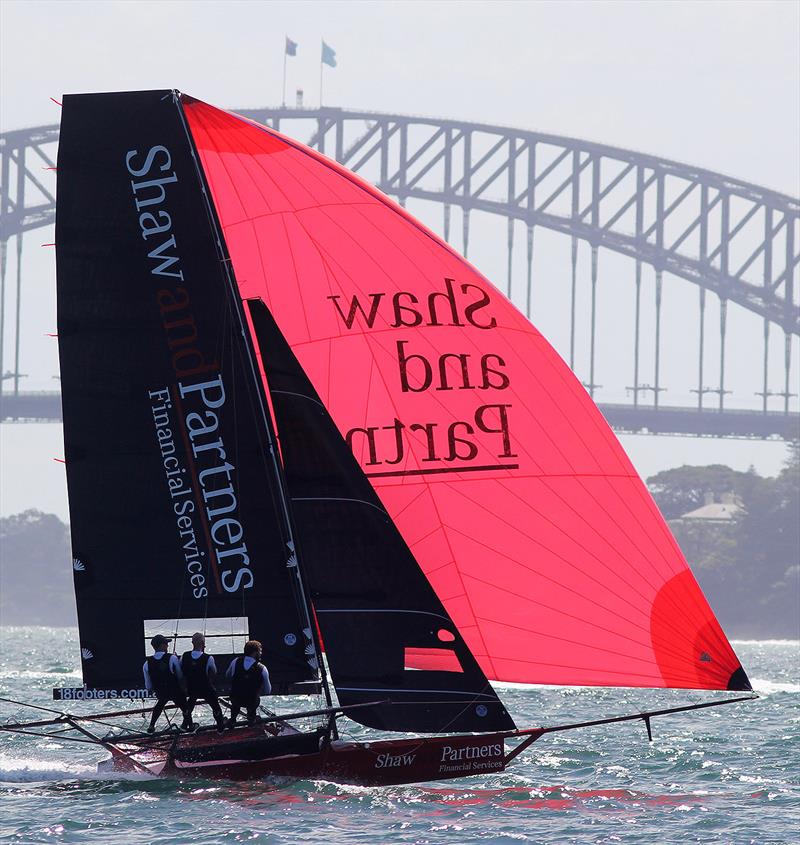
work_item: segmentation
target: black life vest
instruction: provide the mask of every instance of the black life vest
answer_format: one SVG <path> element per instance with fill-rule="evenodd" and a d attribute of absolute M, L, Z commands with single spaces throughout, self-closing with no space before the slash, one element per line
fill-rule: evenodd
<path fill-rule="evenodd" d="M 187 651 L 182 655 L 181 664 L 189 695 L 197 695 L 202 698 L 208 692 L 215 692 L 214 687 L 208 675 L 208 668 L 209 655 L 203 652 L 198 658 L 194 658 L 191 651 Z"/>
<path fill-rule="evenodd" d="M 244 668 L 244 658 L 237 658 L 231 682 L 231 696 L 235 699 L 245 701 L 258 696 L 262 685 L 262 672 L 265 668 L 262 663 L 255 661 L 248 670 Z"/>
<path fill-rule="evenodd" d="M 148 670 L 152 686 L 159 697 L 167 696 L 172 694 L 179 689 L 178 681 L 174 674 L 170 671 L 170 663 L 171 655 L 166 653 L 160 659 L 156 659 L 153 655 L 147 657 Z"/>

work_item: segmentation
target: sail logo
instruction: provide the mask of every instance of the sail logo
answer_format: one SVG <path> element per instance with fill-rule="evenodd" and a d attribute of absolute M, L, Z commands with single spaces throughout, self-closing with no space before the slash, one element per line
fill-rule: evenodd
<path fill-rule="evenodd" d="M 140 234 L 145 246 L 150 276 L 159 282 L 155 298 L 176 383 L 148 391 L 159 449 L 193 595 L 197 600 L 208 596 L 205 556 L 219 593 L 234 593 L 254 587 L 254 577 L 239 515 L 239 497 L 234 481 L 237 468 L 229 460 L 221 432 L 221 414 L 227 398 L 218 360 L 204 353 L 168 205 L 168 190 L 178 182 L 169 148 L 156 144 L 143 153 L 134 148 L 125 154 L 125 167 L 132 178 L 130 184 Z M 176 441 L 184 440 L 185 460 L 180 460 Z M 174 401 L 177 420 L 175 424 L 170 419 Z M 209 555 L 199 549 L 204 544 Z"/>
<path fill-rule="evenodd" d="M 497 328 L 497 320 L 490 314 L 491 297 L 479 286 L 445 277 L 442 290 L 434 291 L 421 299 L 409 291 L 396 291 L 391 297 L 382 292 L 352 295 L 348 302 L 339 294 L 328 296 L 338 321 L 346 331 L 366 335 L 374 329 L 385 335 L 386 326 L 398 333 L 391 342 L 399 392 L 409 397 L 417 395 L 435 400 L 419 403 L 431 413 L 440 414 L 439 420 L 405 420 L 398 418 L 350 428 L 344 436 L 356 456 L 360 453 L 367 476 L 376 477 L 519 468 L 511 436 L 512 403 L 504 398 L 512 383 L 502 354 L 484 350 L 482 341 L 471 350 L 433 348 L 429 335 L 419 335 L 419 329 L 456 327 L 482 333 Z M 478 399 L 468 418 L 454 419 L 447 413 L 447 395 L 462 395 L 467 390 Z M 420 469 L 401 469 L 414 457 Z"/>
<path fill-rule="evenodd" d="M 468 746 L 456 748 L 448 745 L 443 746 L 440 762 L 444 763 L 448 763 L 457 761 L 478 759 L 490 757 L 498 757 L 502 755 L 503 751 L 503 743 L 493 743 L 479 746 Z"/>
<path fill-rule="evenodd" d="M 200 599 L 209 595 L 205 574 L 204 552 L 198 548 L 198 530 L 212 552 L 211 567 L 221 591 L 233 593 L 254 587 L 254 579 L 242 524 L 236 517 L 239 506 L 234 480 L 235 466 L 228 461 L 224 442 L 219 432 L 219 418 L 217 412 L 225 403 L 226 397 L 222 375 L 202 382 L 178 382 L 178 399 L 183 417 L 179 423 L 186 438 L 189 461 L 189 476 L 195 481 L 192 485 L 187 478 L 187 469 L 177 457 L 171 414 L 174 407 L 169 387 L 149 391 L 155 429 L 188 574 L 195 598 Z M 199 529 L 195 527 L 193 514 L 200 514 Z"/>
<path fill-rule="evenodd" d="M 183 271 L 173 267 L 181 260 L 178 255 L 171 252 L 177 249 L 176 237 L 172 232 L 172 219 L 169 212 L 159 207 L 166 201 L 166 187 L 179 181 L 174 171 L 165 176 L 158 176 L 137 181 L 130 180 L 142 238 L 150 245 L 149 239 L 155 236 L 161 240 L 148 251 L 148 257 L 157 263 L 151 268 L 151 273 L 183 280 Z M 134 159 L 140 156 L 139 150 L 129 150 L 125 157 L 126 168 L 131 175 L 138 178 L 147 176 L 157 163 L 159 172 L 163 173 L 169 171 L 172 165 L 172 160 L 169 150 L 161 144 L 150 148 L 145 156 L 143 164 L 139 167 L 134 166 Z"/>
<path fill-rule="evenodd" d="M 501 771 L 505 766 L 503 742 L 480 745 L 456 747 L 446 744 L 442 748 L 438 771 L 441 774 L 457 772 L 462 773 L 475 773 L 483 771 Z"/>
<path fill-rule="evenodd" d="M 180 398 L 186 402 L 184 425 L 198 470 L 197 476 L 210 537 L 214 551 L 214 564 L 225 592 L 233 593 L 254 587 L 254 578 L 247 546 L 244 540 L 244 528 L 236 516 L 240 507 L 234 481 L 235 465 L 228 460 L 225 443 L 219 431 L 220 421 L 217 413 L 227 401 L 222 376 L 218 374 L 215 378 L 201 382 L 186 383 L 180 380 L 178 387 Z M 196 407 L 191 403 L 197 403 L 197 410 L 186 411 L 186 407 Z"/>
<path fill-rule="evenodd" d="M 408 766 L 412 764 L 416 758 L 416 754 L 412 753 L 408 753 L 400 755 L 392 755 L 384 753 L 377 756 L 374 768 L 382 768 Z"/>

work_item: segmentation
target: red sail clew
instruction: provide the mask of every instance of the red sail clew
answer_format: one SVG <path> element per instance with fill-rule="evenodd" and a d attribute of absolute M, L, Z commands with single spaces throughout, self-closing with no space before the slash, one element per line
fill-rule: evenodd
<path fill-rule="evenodd" d="M 489 679 L 532 683 L 724 689 L 749 687 L 747 678 L 657 508 L 607 423 L 571 371 L 534 326 L 479 272 L 400 207 L 343 167 L 281 134 L 195 100 L 184 98 L 185 114 L 209 184 L 243 299 L 262 297 L 427 576 Z M 436 649 L 408 656 L 409 666 L 438 669 Z"/>

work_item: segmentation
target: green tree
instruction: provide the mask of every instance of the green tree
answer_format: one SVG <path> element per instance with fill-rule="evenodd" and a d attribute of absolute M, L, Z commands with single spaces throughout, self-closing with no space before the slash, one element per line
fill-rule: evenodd
<path fill-rule="evenodd" d="M 704 505 L 706 493 L 713 493 L 717 500 L 723 494 L 732 492 L 738 495 L 746 482 L 749 473 L 740 472 L 723 465 L 695 466 L 684 466 L 663 471 L 647 479 L 647 484 L 665 519 L 674 519 Z"/>
<path fill-rule="evenodd" d="M 665 471 L 648 479 L 648 484 L 664 514 L 671 522 L 673 533 L 726 632 L 731 636 L 798 638 L 800 613 L 800 446 L 791 445 L 785 466 L 776 478 L 763 478 L 753 469 L 743 474 L 724 466 L 684 467 Z M 707 491 L 718 497 L 723 493 L 734 492 L 742 508 L 733 521 L 728 523 L 681 520 L 676 518 L 702 505 Z"/>
<path fill-rule="evenodd" d="M 744 584 L 747 595 L 748 616 L 773 619 L 774 635 L 796 638 L 800 632 L 800 501 L 800 451 L 796 445 L 791 447 L 784 468 L 776 478 L 752 478 L 742 491 L 743 510 L 736 523 L 736 551 L 735 564 L 739 570 L 748 574 Z"/>
<path fill-rule="evenodd" d="M 55 515 L 29 510 L 0 520 L 0 625 L 45 625 L 60 626 L 76 624 L 76 614 L 68 528 Z"/>

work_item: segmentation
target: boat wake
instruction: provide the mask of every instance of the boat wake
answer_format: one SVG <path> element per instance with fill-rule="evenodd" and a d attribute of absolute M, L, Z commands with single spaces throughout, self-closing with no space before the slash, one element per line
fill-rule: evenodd
<path fill-rule="evenodd" d="M 23 756 L 17 757 L 0 754 L 0 785 L 67 781 L 106 780 L 154 780 L 154 776 L 141 773 L 98 773 L 96 763 L 69 763 L 61 761 L 51 761 Z"/>
<path fill-rule="evenodd" d="M 0 783 L 32 783 L 46 781 L 55 781 L 71 779 L 81 779 L 97 775 L 96 766 L 87 764 L 75 764 L 37 759 L 32 757 L 15 757 L 0 755 Z"/>

